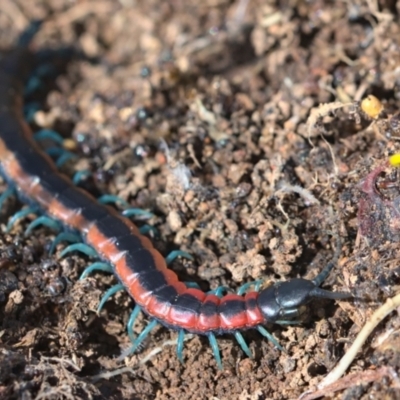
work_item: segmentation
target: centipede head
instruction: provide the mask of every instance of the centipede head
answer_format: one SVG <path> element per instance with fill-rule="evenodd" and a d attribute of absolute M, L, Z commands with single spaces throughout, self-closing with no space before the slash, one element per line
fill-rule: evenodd
<path fill-rule="evenodd" d="M 284 323 L 296 319 L 303 314 L 311 300 L 315 298 L 338 299 L 343 299 L 351 297 L 351 293 L 337 292 L 332 292 L 319 288 L 313 281 L 299 278 L 283 282 L 279 282 L 261 291 L 258 298 L 258 305 L 267 323 L 268 322 Z"/>

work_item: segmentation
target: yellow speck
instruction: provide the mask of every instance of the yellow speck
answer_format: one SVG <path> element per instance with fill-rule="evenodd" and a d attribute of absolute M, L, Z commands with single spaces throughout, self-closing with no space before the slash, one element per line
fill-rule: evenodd
<path fill-rule="evenodd" d="M 64 139 L 63 144 L 63 148 L 67 150 L 73 151 L 77 149 L 77 144 L 74 140 L 67 138 L 68 139 Z"/>
<path fill-rule="evenodd" d="M 389 162 L 391 166 L 398 167 L 400 166 L 400 152 L 389 157 Z"/>
<path fill-rule="evenodd" d="M 379 116 L 383 109 L 383 105 L 380 100 L 376 97 L 372 95 L 369 95 L 361 101 L 361 110 L 370 117 L 370 118 L 375 119 Z"/>

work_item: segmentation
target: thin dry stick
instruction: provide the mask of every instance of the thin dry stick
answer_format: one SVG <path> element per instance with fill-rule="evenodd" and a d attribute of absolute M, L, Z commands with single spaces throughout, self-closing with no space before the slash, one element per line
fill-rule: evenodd
<path fill-rule="evenodd" d="M 318 385 L 318 389 L 322 389 L 338 380 L 345 372 L 354 359 L 361 348 L 371 333 L 384 318 L 398 307 L 400 306 L 400 293 L 394 297 L 388 299 L 384 305 L 377 309 L 359 333 L 353 344 L 337 365 Z"/>
<path fill-rule="evenodd" d="M 309 116 L 306 123 L 308 136 L 308 141 L 313 148 L 314 146 L 311 140 L 312 137 L 316 136 L 313 131 L 317 125 L 319 120 L 333 112 L 338 109 L 353 105 L 353 103 L 343 103 L 336 101 L 338 102 L 323 103 L 318 106 L 311 109 Z M 319 132 L 316 133 L 319 134 Z"/>
<path fill-rule="evenodd" d="M 391 378 L 393 382 L 392 386 L 397 389 L 400 388 L 400 383 L 396 371 L 391 367 L 384 366 L 376 370 L 370 370 L 362 371 L 350 374 L 338 380 L 334 383 L 325 387 L 326 388 L 312 392 L 304 392 L 297 400 L 314 400 L 324 396 L 327 397 L 332 396 L 333 393 L 349 388 L 362 384 L 364 384 L 381 380 L 385 377 Z"/>

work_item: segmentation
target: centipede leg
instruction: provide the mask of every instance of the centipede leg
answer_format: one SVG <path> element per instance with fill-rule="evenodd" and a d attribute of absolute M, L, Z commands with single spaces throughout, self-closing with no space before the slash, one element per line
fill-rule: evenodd
<path fill-rule="evenodd" d="M 129 207 L 129 205 L 125 200 L 120 197 L 115 195 L 106 194 L 101 196 L 96 200 L 101 204 L 111 204 L 120 205 L 123 207 Z"/>
<path fill-rule="evenodd" d="M 34 229 L 40 226 L 44 226 L 48 227 L 53 230 L 58 231 L 62 229 L 62 225 L 57 221 L 49 217 L 45 216 L 40 216 L 30 223 L 25 231 L 25 235 L 29 235 L 32 231 Z"/>
<path fill-rule="evenodd" d="M 253 356 L 249 348 L 242 335 L 239 331 L 237 331 L 233 333 L 238 343 L 244 352 L 249 358 L 253 358 Z"/>
<path fill-rule="evenodd" d="M 130 208 L 128 209 L 127 209 L 122 212 L 122 215 L 129 218 L 132 217 L 139 217 L 145 219 L 149 219 L 155 216 L 154 215 L 154 214 L 148 211 L 140 209 L 141 208 Z"/>
<path fill-rule="evenodd" d="M 111 273 L 113 272 L 113 269 L 111 265 L 107 263 L 98 261 L 100 262 L 98 262 L 92 263 L 92 264 L 85 268 L 79 279 L 80 280 L 81 280 L 85 279 L 88 275 L 95 271 L 99 271 Z"/>
<path fill-rule="evenodd" d="M 257 281 L 245 283 L 244 285 L 240 286 L 237 292 L 238 295 L 242 295 L 252 286 L 254 286 L 254 291 L 258 292 L 261 286 L 262 282 L 261 280 L 257 280 Z"/>
<path fill-rule="evenodd" d="M 11 231 L 12 228 L 16 221 L 25 217 L 29 215 L 30 214 L 37 214 L 38 212 L 37 208 L 31 207 L 29 207 L 24 209 L 14 214 L 10 219 L 7 225 L 6 230 L 7 232 Z"/>
<path fill-rule="evenodd" d="M 47 129 L 41 129 L 34 134 L 33 137 L 36 141 L 49 140 L 50 140 L 59 145 L 62 146 L 64 141 L 60 134 L 59 134 L 53 130 Z"/>
<path fill-rule="evenodd" d="M 257 329 L 261 334 L 262 335 L 268 339 L 273 345 L 283 352 L 286 352 L 284 348 L 283 348 L 272 334 L 267 331 L 264 327 L 260 326 L 258 326 Z"/>
<path fill-rule="evenodd" d="M 217 340 L 214 334 L 212 333 L 208 333 L 208 337 L 213 353 L 217 363 L 219 369 L 221 370 L 223 369 L 222 364 L 222 362 L 218 345 Z"/>
<path fill-rule="evenodd" d="M 104 305 L 111 296 L 112 296 L 119 291 L 124 290 L 124 286 L 121 284 L 117 284 L 108 289 L 102 297 L 99 304 L 96 312 L 97 312 L 98 315 L 101 311 Z"/>
<path fill-rule="evenodd" d="M 165 258 L 167 265 L 170 265 L 176 258 L 181 257 L 185 258 L 192 261 L 193 259 L 193 257 L 188 253 L 184 251 L 178 250 L 173 250 L 175 251 L 171 251 Z"/>
<path fill-rule="evenodd" d="M 53 241 L 51 247 L 49 251 L 50 254 L 53 254 L 55 250 L 57 245 L 62 242 L 77 243 L 81 241 L 82 240 L 80 236 L 80 235 L 69 232 L 61 232 L 61 233 L 57 235 L 55 239 Z"/>
<path fill-rule="evenodd" d="M 137 351 L 136 350 L 151 331 L 158 323 L 158 321 L 154 319 L 146 326 L 146 327 L 138 336 L 134 342 L 132 348 L 130 349 L 130 353 L 131 352 Z"/>
<path fill-rule="evenodd" d="M 142 235 L 146 235 L 150 233 L 155 236 L 159 235 L 158 234 L 158 230 L 154 227 L 150 225 L 146 224 L 146 225 L 141 226 L 139 230 Z"/>
<path fill-rule="evenodd" d="M 98 257 L 98 255 L 96 251 L 90 246 L 83 243 L 77 243 L 68 246 L 61 252 L 60 257 L 61 258 L 70 253 L 73 252 L 77 251 L 82 253 L 88 256 L 89 257 Z"/>
<path fill-rule="evenodd" d="M 91 175 L 91 172 L 88 170 L 80 170 L 82 171 L 77 171 L 74 175 L 72 179 L 72 182 L 75 184 L 73 185 L 77 185 L 83 181 Z"/>
<path fill-rule="evenodd" d="M 135 340 L 136 340 L 134 336 L 133 329 L 134 324 L 136 320 L 136 319 L 141 311 L 141 307 L 137 305 L 136 304 L 133 310 L 130 315 L 129 319 L 127 323 L 127 330 L 128 336 L 133 344 Z"/>
<path fill-rule="evenodd" d="M 0 209 L 3 207 L 4 203 L 6 200 L 14 195 L 15 195 L 15 189 L 11 187 L 8 187 L 0 196 Z"/>
<path fill-rule="evenodd" d="M 184 363 L 183 359 L 183 355 L 184 339 L 185 332 L 182 328 L 179 332 L 177 342 L 177 346 L 176 350 L 177 356 L 179 360 L 182 364 Z"/>

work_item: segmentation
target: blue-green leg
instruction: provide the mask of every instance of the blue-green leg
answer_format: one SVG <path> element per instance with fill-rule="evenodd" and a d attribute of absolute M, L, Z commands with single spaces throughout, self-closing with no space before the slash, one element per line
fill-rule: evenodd
<path fill-rule="evenodd" d="M 208 337 L 213 353 L 217 363 L 219 369 L 221 370 L 223 369 L 222 364 L 220 353 L 217 341 L 215 335 L 212 333 L 208 333 Z"/>
<path fill-rule="evenodd" d="M 131 353 L 135 352 L 136 350 L 147 336 L 151 331 L 158 323 L 158 321 L 154 319 L 146 326 L 146 327 L 138 336 L 134 342 L 131 349 L 130 350 Z"/>
<path fill-rule="evenodd" d="M 91 173 L 89 170 L 80 170 L 82 171 L 77 171 L 74 175 L 72 179 L 72 182 L 75 184 L 73 185 L 77 185 L 83 181 L 92 174 Z"/>
<path fill-rule="evenodd" d="M 98 198 L 98 202 L 102 204 L 111 204 L 120 205 L 123 207 L 129 207 L 129 204 L 123 199 L 118 196 L 114 195 L 106 194 L 104 195 L 103 195 Z"/>
<path fill-rule="evenodd" d="M 82 239 L 80 235 L 68 232 L 61 232 L 61 233 L 57 235 L 55 239 L 53 240 L 49 253 L 53 254 L 55 250 L 57 245 L 62 242 L 77 243 L 82 241 Z"/>
<path fill-rule="evenodd" d="M 28 96 L 32 94 L 41 87 L 43 81 L 36 76 L 31 76 L 25 86 L 24 91 L 24 96 Z"/>
<path fill-rule="evenodd" d="M 193 259 L 193 257 L 188 253 L 184 251 L 178 250 L 174 250 L 169 253 L 165 259 L 166 260 L 166 264 L 169 265 L 178 257 L 182 257 L 192 261 Z"/>
<path fill-rule="evenodd" d="M 56 147 L 50 147 L 45 150 L 46 153 L 50 156 L 57 159 L 56 162 L 57 167 L 60 167 L 68 161 L 68 160 L 73 159 L 77 157 L 75 153 L 69 152 L 69 151 L 62 148 Z"/>
<path fill-rule="evenodd" d="M 258 326 L 257 329 L 261 334 L 262 335 L 268 339 L 272 344 L 280 350 L 284 352 L 286 352 L 285 350 L 274 337 L 274 336 L 267 331 L 264 327 L 260 326 Z"/>
<path fill-rule="evenodd" d="M 257 293 L 258 292 L 261 286 L 262 282 L 261 280 L 257 280 L 257 281 L 245 283 L 244 285 L 240 286 L 237 292 L 238 295 L 242 295 L 247 292 L 250 287 L 254 285 L 254 289 Z"/>
<path fill-rule="evenodd" d="M 0 196 L 0 209 L 3 207 L 4 203 L 8 198 L 12 197 L 15 193 L 15 189 L 12 187 L 8 187 Z"/>
<path fill-rule="evenodd" d="M 188 289 L 189 288 L 201 289 L 199 285 L 197 284 L 199 283 L 193 282 L 187 282 L 185 281 L 184 283 Z"/>
<path fill-rule="evenodd" d="M 131 217 L 135 217 L 135 218 L 139 217 L 143 219 L 149 219 L 155 216 L 154 215 L 154 214 L 148 211 L 143 210 L 139 208 L 129 208 L 122 211 L 122 215 L 129 218 Z"/>
<path fill-rule="evenodd" d="M 252 354 L 249 348 L 242 335 L 239 331 L 234 332 L 234 334 L 237 341 L 242 349 L 249 358 L 253 358 Z"/>
<path fill-rule="evenodd" d="M 185 332 L 182 328 L 179 332 L 177 342 L 177 349 L 176 347 L 177 356 L 180 362 L 183 364 L 183 356 L 184 338 Z"/>
<path fill-rule="evenodd" d="M 50 140 L 62 146 L 64 141 L 60 134 L 53 130 L 47 129 L 41 129 L 34 134 L 33 137 L 36 141 L 49 140 Z"/>
<path fill-rule="evenodd" d="M 7 225 L 6 230 L 8 233 L 12 228 L 14 224 L 15 224 L 17 220 L 21 219 L 31 214 L 37 214 L 38 211 L 37 208 L 32 207 L 28 207 L 21 210 L 14 214 L 10 219 Z"/>
<path fill-rule="evenodd" d="M 124 290 L 124 286 L 121 284 L 117 284 L 108 289 L 102 297 L 98 307 L 97 310 L 98 315 L 101 311 L 106 301 L 112 296 L 119 291 Z"/>
<path fill-rule="evenodd" d="M 83 243 L 78 243 L 67 246 L 62 252 L 61 251 L 60 258 L 61 258 L 70 253 L 75 251 L 80 252 L 90 257 L 96 258 L 98 255 L 96 251 L 91 247 L 90 246 Z"/>
<path fill-rule="evenodd" d="M 64 151 L 64 152 L 61 156 L 57 158 L 56 162 L 55 162 L 57 167 L 59 168 L 61 167 L 70 160 L 73 160 L 77 158 L 76 154 L 73 153 L 68 151 Z"/>
<path fill-rule="evenodd" d="M 36 112 L 40 110 L 41 108 L 40 104 L 37 102 L 28 102 L 30 103 L 26 103 L 23 108 L 23 112 L 25 116 L 25 118 L 29 123 L 33 122 Z"/>
<path fill-rule="evenodd" d="M 150 233 L 154 236 L 156 236 L 158 235 L 158 231 L 155 227 L 146 224 L 139 228 L 139 232 L 143 235 L 146 235 Z"/>
<path fill-rule="evenodd" d="M 130 315 L 127 325 L 127 330 L 128 336 L 130 339 L 133 344 L 135 340 L 133 329 L 133 327 L 135 322 L 138 316 L 141 311 L 141 307 L 137 305 L 136 304 L 133 310 Z"/>
<path fill-rule="evenodd" d="M 43 215 L 37 218 L 30 223 L 25 231 L 25 235 L 29 235 L 35 227 L 44 226 L 48 227 L 53 230 L 58 231 L 62 229 L 62 225 L 57 221 L 49 217 Z"/>
<path fill-rule="evenodd" d="M 224 293 L 225 293 L 229 292 L 229 288 L 224 286 L 220 286 L 208 292 L 209 294 L 213 294 L 217 296 L 218 297 L 222 297 Z"/>
<path fill-rule="evenodd" d="M 84 279 L 90 274 L 95 271 L 99 271 L 111 273 L 113 272 L 113 269 L 111 265 L 107 263 L 98 261 L 100 262 L 98 262 L 92 263 L 92 264 L 85 268 L 82 274 L 79 279 L 79 280 L 83 280 Z"/>

